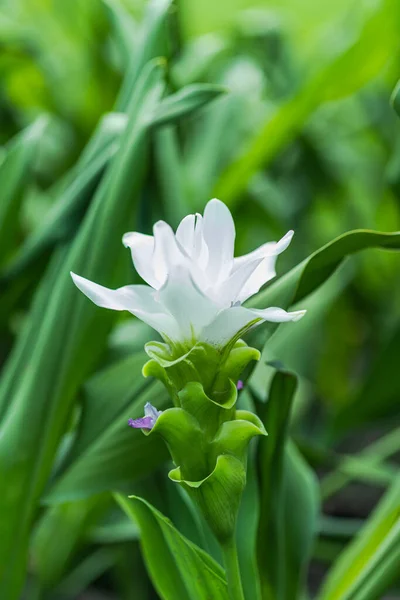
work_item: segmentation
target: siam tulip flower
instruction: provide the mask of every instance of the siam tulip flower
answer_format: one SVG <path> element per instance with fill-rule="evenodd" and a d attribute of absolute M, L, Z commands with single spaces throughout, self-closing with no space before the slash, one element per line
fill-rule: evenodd
<path fill-rule="evenodd" d="M 71 273 L 76 286 L 98 306 L 115 310 L 127 310 L 152 327 L 171 345 L 188 349 L 200 342 L 219 348 L 238 338 L 251 328 L 265 321 L 277 322 L 296 321 L 304 315 L 305 311 L 288 312 L 278 307 L 259 309 L 246 308 L 243 303 L 259 291 L 261 287 L 275 276 L 275 264 L 277 256 L 287 248 L 293 236 L 293 231 L 289 231 L 280 241 L 267 243 L 246 255 L 234 258 L 235 226 L 229 209 L 220 200 L 212 199 L 206 206 L 204 214 L 189 215 L 182 220 L 175 233 L 167 223 L 160 221 L 154 225 L 152 236 L 134 232 L 123 235 L 123 244 L 131 250 L 132 259 L 137 272 L 148 285 L 130 285 L 113 290 Z"/>

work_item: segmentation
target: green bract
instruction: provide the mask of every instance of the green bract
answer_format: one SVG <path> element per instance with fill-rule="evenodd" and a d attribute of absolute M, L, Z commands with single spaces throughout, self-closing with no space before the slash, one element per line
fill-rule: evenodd
<path fill-rule="evenodd" d="M 152 429 L 143 431 L 148 435 L 159 434 L 165 440 L 176 467 L 169 474 L 170 479 L 184 487 L 199 507 L 218 540 L 223 543 L 232 537 L 241 497 L 246 481 L 246 470 L 247 446 L 254 436 L 267 435 L 262 423 L 253 413 L 235 408 L 238 394 L 236 384 L 238 377 L 251 360 L 259 360 L 260 353 L 240 340 L 221 351 L 207 344 L 197 344 L 187 352 L 178 355 L 182 349 L 165 344 L 153 342 L 146 345 L 146 350 L 151 359 L 143 368 L 144 376 L 153 376 L 161 380 L 171 394 L 175 407 L 166 410 L 158 417 Z"/>

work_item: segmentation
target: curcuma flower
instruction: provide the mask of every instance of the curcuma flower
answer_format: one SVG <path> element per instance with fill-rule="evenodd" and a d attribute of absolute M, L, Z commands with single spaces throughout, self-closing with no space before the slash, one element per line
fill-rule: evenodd
<path fill-rule="evenodd" d="M 130 249 L 136 271 L 148 285 L 130 285 L 114 290 L 102 286 L 73 273 L 72 277 L 77 287 L 98 306 L 116 310 L 127 310 L 159 332 L 166 342 L 191 348 L 197 341 L 223 348 L 230 341 L 238 338 L 251 328 L 265 321 L 279 322 L 296 321 L 304 315 L 305 311 L 288 312 L 278 307 L 269 307 L 262 310 L 246 308 L 242 303 L 259 291 L 262 286 L 276 275 L 275 264 L 277 256 L 287 248 L 294 234 L 290 230 L 280 241 L 267 243 L 247 255 L 234 258 L 235 226 L 229 209 L 220 200 L 212 199 L 206 206 L 204 214 L 189 215 L 182 220 L 175 234 L 167 223 L 160 221 L 154 225 L 152 236 L 134 232 L 123 235 L 123 244 Z"/>

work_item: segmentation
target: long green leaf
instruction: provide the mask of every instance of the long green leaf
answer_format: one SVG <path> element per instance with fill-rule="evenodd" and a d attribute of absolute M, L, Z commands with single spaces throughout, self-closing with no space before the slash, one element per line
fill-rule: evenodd
<path fill-rule="evenodd" d="M 0 549 L 0 594 L 12 600 L 18 597 L 24 578 L 26 553 L 29 531 L 39 498 L 48 477 L 57 447 L 67 425 L 77 388 L 97 360 L 101 352 L 114 315 L 99 316 L 98 310 L 74 288 L 69 275 L 70 269 L 94 280 L 116 283 L 119 273 L 120 240 L 134 209 L 132 201 L 137 195 L 142 179 L 147 136 L 147 130 L 143 123 L 145 116 L 159 100 L 163 91 L 162 70 L 157 62 L 145 70 L 130 102 L 128 124 L 120 148 L 68 253 L 62 269 L 58 272 L 49 295 L 45 312 L 38 315 L 35 307 L 32 316 L 35 321 L 28 336 L 22 338 L 23 350 L 17 343 L 15 355 L 25 356 L 30 348 L 30 369 L 26 370 L 26 362 L 16 366 L 11 356 L 10 362 L 13 370 L 18 372 L 18 379 L 13 380 L 7 390 L 12 409 L 8 410 L 2 424 L 3 432 L 0 442 L 0 480 L 9 482 L 0 499 L 0 512 L 9 516 L 1 522 Z"/>
<path fill-rule="evenodd" d="M 41 586 L 46 588 L 54 586 L 65 573 L 86 533 L 104 511 L 110 502 L 109 494 L 101 496 L 96 496 L 76 502 L 61 504 L 51 507 L 45 511 L 35 531 L 31 547 L 31 559 L 35 576 L 40 582 Z"/>
<path fill-rule="evenodd" d="M 9 280 L 16 277 L 27 268 L 31 268 L 33 263 L 47 250 L 57 243 L 69 238 L 76 230 L 104 170 L 118 149 L 118 139 L 121 135 L 126 125 L 125 115 L 109 114 L 103 118 L 77 164 L 68 177 L 69 184 L 51 208 L 44 221 L 23 243 L 2 275 L 3 280 Z"/>
<path fill-rule="evenodd" d="M 138 522 L 141 532 L 141 541 L 146 564 L 153 583 L 160 597 L 164 600 L 206 600 L 228 600 L 227 588 L 223 570 L 211 557 L 184 537 L 177 531 L 169 520 L 142 498 L 134 497 L 128 499 L 120 495 L 115 496 L 122 509 L 135 521 Z"/>
<path fill-rule="evenodd" d="M 398 580 L 400 563 L 400 478 L 397 478 L 377 507 L 373 514 L 351 544 L 345 549 L 329 573 L 320 595 L 320 600 L 375 600 L 380 597 Z"/>
<path fill-rule="evenodd" d="M 268 438 L 259 442 L 258 465 L 260 488 L 260 518 L 258 531 L 257 556 L 262 600 L 290 600 L 300 596 L 304 582 L 305 569 L 310 555 L 313 538 L 316 532 L 316 522 L 318 503 L 317 486 L 313 475 L 293 445 L 287 443 L 287 431 L 290 412 L 297 383 L 295 376 L 288 372 L 278 370 L 272 381 L 266 406 L 258 403 L 258 410 L 268 432 Z M 294 496 L 301 509 L 293 511 L 292 503 Z"/>
<path fill-rule="evenodd" d="M 38 142 L 47 124 L 47 118 L 40 118 L 35 123 L 13 139 L 7 147 L 5 156 L 0 164 L 0 260 L 3 265 L 6 258 L 16 241 L 16 237 L 19 221 L 19 213 L 25 188 L 32 171 L 33 164 L 36 154 Z"/>
<path fill-rule="evenodd" d="M 185 87 L 176 93 L 166 97 L 155 109 L 151 119 L 152 125 L 156 126 L 168 124 L 175 121 L 183 116 L 187 116 L 227 92 L 228 90 L 222 86 L 213 84 L 193 84 Z"/>
<path fill-rule="evenodd" d="M 285 308 L 299 302 L 306 296 L 318 288 L 338 267 L 345 257 L 359 251 L 370 248 L 394 249 L 400 249 L 400 232 L 386 233 L 364 230 L 356 230 L 343 234 L 312 254 L 287 273 L 270 284 L 250 299 L 248 305 L 255 308 L 264 308 L 268 306 L 279 306 Z M 262 348 L 269 334 L 277 328 L 276 324 L 269 324 L 255 329 L 249 336 L 252 345 Z"/>

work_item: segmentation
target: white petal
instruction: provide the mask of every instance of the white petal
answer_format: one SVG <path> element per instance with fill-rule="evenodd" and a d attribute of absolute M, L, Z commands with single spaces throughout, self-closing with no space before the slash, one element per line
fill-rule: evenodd
<path fill-rule="evenodd" d="M 124 246 L 130 248 L 133 262 L 136 270 L 141 277 L 150 285 L 157 290 L 162 285 L 163 281 L 160 281 L 156 274 L 153 266 L 154 242 L 153 236 L 151 236 L 135 232 L 125 233 L 122 239 Z"/>
<path fill-rule="evenodd" d="M 183 249 L 178 244 L 172 229 L 168 224 L 163 221 L 159 221 L 154 225 L 153 229 L 155 244 L 153 259 L 153 267 L 157 277 L 164 284 L 170 271 L 173 267 L 184 263 L 188 258 Z"/>
<path fill-rule="evenodd" d="M 271 307 L 266 309 L 248 309 L 255 317 L 259 317 L 263 319 L 263 321 L 276 322 L 281 322 L 298 321 L 305 315 L 307 311 L 303 310 L 288 312 L 283 309 L 276 307 Z"/>
<path fill-rule="evenodd" d="M 220 305 L 222 307 L 229 307 L 236 302 L 240 300 L 243 288 L 247 286 L 247 281 L 252 278 L 253 274 L 263 260 L 262 258 L 257 258 L 253 260 L 245 262 L 238 268 L 226 279 L 209 291 Z"/>
<path fill-rule="evenodd" d="M 159 291 L 157 295 L 158 300 L 179 324 L 181 334 L 181 338 L 188 341 L 198 337 L 202 329 L 210 323 L 215 317 L 219 310 L 219 306 L 206 296 L 202 292 L 195 284 L 192 279 L 188 269 L 182 266 L 178 266 L 171 269 L 165 285 Z"/>
<path fill-rule="evenodd" d="M 209 253 L 207 245 L 204 239 L 203 230 L 204 227 L 203 222 L 203 217 L 197 213 L 196 216 L 193 258 L 201 269 L 206 269 L 208 262 L 209 257 Z"/>
<path fill-rule="evenodd" d="M 232 216 L 227 206 L 216 198 L 207 203 L 204 213 L 203 226 L 203 236 L 208 248 L 209 254 L 209 258 L 207 268 L 207 273 L 211 281 L 216 282 L 223 277 L 228 275 L 232 268 L 234 252 L 235 228 Z"/>
<path fill-rule="evenodd" d="M 293 231 L 289 231 L 282 239 L 277 242 L 270 242 L 263 245 L 249 254 L 234 259 L 233 271 L 235 271 L 245 263 L 256 258 L 264 258 L 260 264 L 249 279 L 237 299 L 243 301 L 258 292 L 262 286 L 276 275 L 275 267 L 275 263 L 278 255 L 286 249 L 290 243 L 294 233 Z"/>
<path fill-rule="evenodd" d="M 245 332 L 264 321 L 279 322 L 298 321 L 307 311 L 300 311 L 288 312 L 280 308 L 273 307 L 261 310 L 242 307 L 233 307 L 221 311 L 213 321 L 203 331 L 201 335 L 201 340 L 217 346 L 222 346 L 237 335 L 244 335 Z"/>
<path fill-rule="evenodd" d="M 72 278 L 76 286 L 91 300 L 98 306 L 101 307 L 119 311 L 126 310 L 133 314 L 156 330 L 176 340 L 178 334 L 178 328 L 174 319 L 163 308 L 155 299 L 155 291 L 148 286 L 140 285 L 129 285 L 113 290 L 90 281 L 71 272 Z"/>
<path fill-rule="evenodd" d="M 247 326 L 252 321 L 256 319 L 249 310 L 243 307 L 233 307 L 222 310 L 210 324 L 202 330 L 201 340 L 210 344 L 217 346 L 223 346 Z M 262 318 L 260 317 L 258 322 L 262 323 Z"/>
<path fill-rule="evenodd" d="M 177 229 L 176 234 L 176 238 L 179 244 L 182 246 L 189 256 L 193 256 L 194 246 L 195 232 L 195 228 L 196 216 L 192 214 L 185 217 L 180 223 Z"/>

